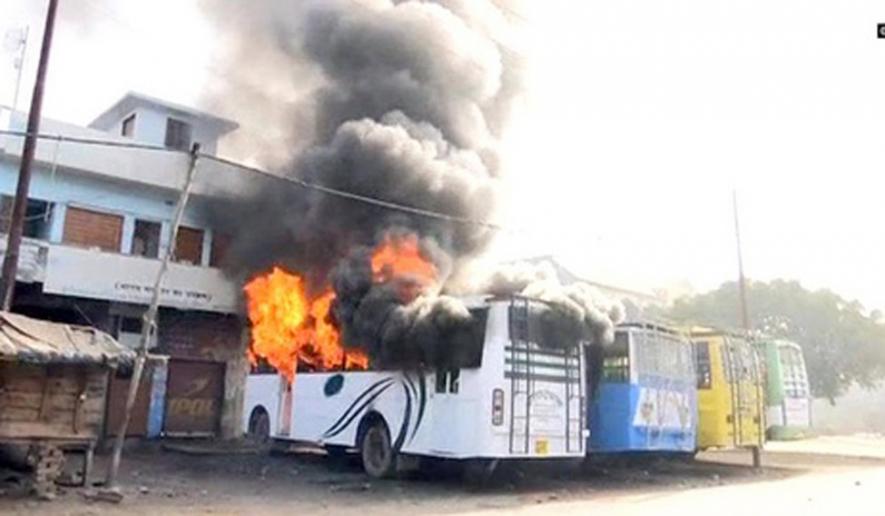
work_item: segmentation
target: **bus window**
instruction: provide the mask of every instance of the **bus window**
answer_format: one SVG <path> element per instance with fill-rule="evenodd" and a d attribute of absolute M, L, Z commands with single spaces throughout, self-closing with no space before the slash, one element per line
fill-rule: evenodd
<path fill-rule="evenodd" d="M 250 363 L 250 369 L 249 374 L 272 374 L 278 371 L 272 366 L 269 363 L 264 357 L 256 356 L 256 360 L 255 363 Z"/>
<path fill-rule="evenodd" d="M 470 324 L 458 326 L 449 339 L 448 353 L 437 362 L 440 367 L 463 368 L 476 368 L 481 367 L 483 347 L 485 340 L 488 315 L 488 308 L 470 309 L 471 320 Z"/>
<path fill-rule="evenodd" d="M 616 332 L 614 343 L 608 348 L 604 350 L 602 381 L 610 383 L 624 383 L 628 382 L 630 377 L 629 344 L 629 333 L 625 332 Z"/>
<path fill-rule="evenodd" d="M 788 397 L 797 398 L 807 397 L 808 395 L 804 370 L 802 362 L 801 353 L 798 349 L 787 347 L 781 347 L 779 350 L 781 364 L 783 371 L 783 381 L 785 393 Z"/>
<path fill-rule="evenodd" d="M 435 377 L 435 393 L 449 393 L 456 394 L 459 392 L 460 378 L 460 369 L 454 369 L 448 370 L 440 368 L 436 370 Z"/>
<path fill-rule="evenodd" d="M 699 341 L 694 343 L 695 349 L 697 371 L 697 385 L 698 389 L 710 389 L 712 384 L 711 365 L 709 349 L 709 342 L 705 341 Z"/>

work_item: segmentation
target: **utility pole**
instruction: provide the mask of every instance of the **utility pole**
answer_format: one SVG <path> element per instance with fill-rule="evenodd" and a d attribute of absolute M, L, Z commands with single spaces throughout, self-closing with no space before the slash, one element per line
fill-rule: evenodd
<path fill-rule="evenodd" d="M 762 467 L 762 450 L 765 428 L 762 399 L 763 395 L 760 386 L 761 379 L 758 358 L 750 340 L 751 336 L 751 329 L 749 317 L 746 290 L 746 279 L 744 273 L 740 232 L 737 193 L 734 189 L 732 193 L 734 222 L 737 256 L 741 321 L 747 344 L 751 346 L 753 365 L 753 372 L 756 378 L 754 387 L 756 391 L 756 407 L 758 411 L 758 432 L 759 436 L 756 445 L 751 447 L 753 467 L 757 469 Z M 735 388 L 741 389 L 740 381 Z M 734 410 L 740 410 L 736 406 Z"/>
<path fill-rule="evenodd" d="M 58 0 L 49 0 L 36 79 L 33 91 L 16 192 L 7 240 L 7 245 L 0 278 L 0 309 L 7 311 L 11 309 L 16 280 L 19 256 L 23 230 L 23 225 L 26 212 L 32 167 L 40 124 L 43 96 L 58 3 Z"/>
<path fill-rule="evenodd" d="M 735 230 L 739 279 L 740 304 L 740 308 L 742 327 L 749 338 L 750 330 L 750 326 L 746 294 L 746 280 L 744 274 L 742 255 L 742 251 L 738 211 L 737 192 L 733 189 L 733 211 Z"/>
<path fill-rule="evenodd" d="M 178 231 L 189 196 L 196 171 L 200 145 L 195 143 L 191 148 L 189 165 L 184 185 L 181 190 L 173 216 L 170 241 L 156 276 L 150 304 L 144 315 L 140 340 L 127 395 L 124 414 L 115 438 L 112 456 L 107 475 L 106 488 L 111 489 L 116 489 L 118 472 L 126 433 L 143 371 L 148 354 L 149 344 L 156 330 L 156 320 L 162 283 L 169 264 L 175 252 L 176 242 Z"/>

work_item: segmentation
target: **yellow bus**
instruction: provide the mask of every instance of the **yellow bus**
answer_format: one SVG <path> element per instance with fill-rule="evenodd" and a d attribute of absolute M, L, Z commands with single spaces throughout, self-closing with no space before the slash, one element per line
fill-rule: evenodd
<path fill-rule="evenodd" d="M 703 328 L 692 328 L 691 335 L 695 353 L 698 394 L 698 450 L 720 447 L 762 447 L 765 438 L 764 407 L 764 381 L 760 359 L 755 347 L 743 337 L 723 331 Z"/>

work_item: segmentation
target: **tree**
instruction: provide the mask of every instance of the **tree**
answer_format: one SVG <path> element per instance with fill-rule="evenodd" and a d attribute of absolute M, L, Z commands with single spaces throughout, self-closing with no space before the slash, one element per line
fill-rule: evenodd
<path fill-rule="evenodd" d="M 752 330 L 767 336 L 789 340 L 798 343 L 803 349 L 813 394 L 833 400 L 854 382 L 866 388 L 874 387 L 885 375 L 885 327 L 882 323 L 882 314 L 875 310 L 867 314 L 859 302 L 846 300 L 829 290 L 808 291 L 796 281 L 775 280 L 771 282 L 748 282 L 747 294 Z M 679 300 L 664 314 L 678 322 L 729 328 L 740 328 L 738 283 L 729 282 L 710 292 Z"/>

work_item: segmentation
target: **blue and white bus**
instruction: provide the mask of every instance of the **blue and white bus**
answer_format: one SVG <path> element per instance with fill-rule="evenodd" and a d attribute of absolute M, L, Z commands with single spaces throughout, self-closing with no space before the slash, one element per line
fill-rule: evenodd
<path fill-rule="evenodd" d="M 696 446 L 697 422 L 697 399 L 695 365 L 690 341 L 678 332 L 660 325 L 648 323 L 625 323 L 617 327 L 613 344 L 605 347 L 595 345 L 586 347 L 588 370 L 588 427 L 590 431 L 587 448 L 588 454 L 644 452 L 665 452 L 694 453 Z"/>

